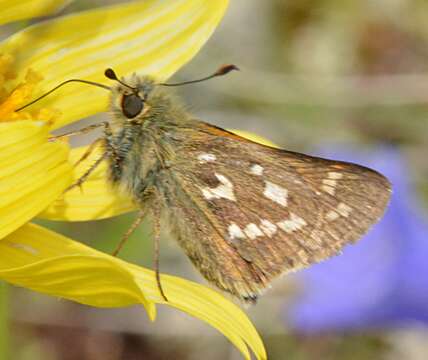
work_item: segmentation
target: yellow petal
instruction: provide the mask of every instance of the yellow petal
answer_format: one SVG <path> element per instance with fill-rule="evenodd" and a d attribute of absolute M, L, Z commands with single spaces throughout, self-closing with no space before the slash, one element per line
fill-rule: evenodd
<path fill-rule="evenodd" d="M 48 207 L 38 217 L 51 220 L 74 221 L 86 221 L 111 217 L 135 210 L 136 207 L 128 196 L 121 193 L 118 189 L 114 189 L 107 183 L 106 172 L 106 164 L 104 161 L 82 185 L 81 189 L 75 188 L 67 192 Z M 98 147 L 87 159 L 74 168 L 74 179 L 78 179 L 101 155 L 101 151 Z M 85 152 L 88 147 L 79 147 L 71 150 L 70 157 L 70 163 L 75 164 Z"/>
<path fill-rule="evenodd" d="M 243 137 L 258 143 L 261 144 L 269 146 L 278 148 L 278 146 L 271 141 L 257 134 L 255 134 L 251 132 L 243 130 L 238 130 L 232 129 L 229 131 L 231 131 L 236 134 Z"/>
<path fill-rule="evenodd" d="M 167 304 L 198 318 L 206 322 L 219 330 L 249 359 L 247 347 L 248 345 L 256 355 L 257 359 L 265 359 L 267 358 L 263 343 L 251 322 L 243 311 L 219 293 L 202 285 L 179 278 L 168 275 L 162 275 L 161 278 L 163 288 L 169 300 Z M 153 272 L 141 271 L 141 269 L 133 265 L 133 271 L 138 281 L 144 286 L 149 298 L 157 302 L 165 303 L 158 293 L 156 284 L 153 280 L 154 275 Z"/>
<path fill-rule="evenodd" d="M 70 0 L 18 0 L 20 1 L 12 0 L 0 0 L 0 25 L 10 22 L 18 20 L 28 19 L 41 16 L 50 14 L 54 12 L 63 6 L 70 2 Z"/>
<path fill-rule="evenodd" d="M 95 250 L 38 226 L 27 224 L 0 241 L 0 278 L 17 285 L 26 287 L 41 292 L 70 299 L 81 303 L 101 307 L 114 307 L 140 303 L 144 305 L 150 317 L 154 319 L 156 313 L 154 303 L 162 303 L 177 308 L 203 320 L 223 333 L 242 353 L 246 359 L 250 359 L 247 345 L 251 348 L 258 359 L 267 359 L 262 341 L 245 313 L 232 303 L 216 292 L 201 285 L 168 275 L 162 275 L 161 282 L 169 301 L 166 303 L 159 294 L 153 271 L 133 265 Z"/>
<path fill-rule="evenodd" d="M 0 123 L 0 235 L 0 239 L 27 222 L 45 208 L 59 196 L 71 181 L 71 168 L 68 162 L 68 148 L 64 143 L 47 143 L 48 128 L 44 123 L 35 122 L 17 121 L 19 122 Z"/>
<path fill-rule="evenodd" d="M 41 94 L 63 81 L 72 78 L 81 78 L 106 83 L 111 82 L 104 78 L 103 73 L 106 67 L 113 67 L 119 75 L 123 75 L 133 72 L 152 75 L 160 79 L 166 79 L 193 57 L 210 36 L 221 19 L 228 4 L 228 0 L 207 1 L 203 0 L 146 0 L 96 9 L 37 24 L 14 35 L 0 45 L 0 52 L 10 53 L 16 60 L 16 73 L 23 73 L 29 67 L 42 74 L 45 80 L 40 88 Z M 55 107 L 64 114 L 55 124 L 56 128 L 75 120 L 106 110 L 108 94 L 105 90 L 82 84 L 70 84 L 33 106 Z"/>

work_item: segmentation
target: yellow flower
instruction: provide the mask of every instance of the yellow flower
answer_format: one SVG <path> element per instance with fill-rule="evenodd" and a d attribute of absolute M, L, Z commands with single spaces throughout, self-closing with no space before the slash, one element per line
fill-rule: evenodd
<path fill-rule="evenodd" d="M 267 358 L 264 347 L 255 329 L 243 311 L 215 291 L 180 278 L 162 274 L 162 285 L 168 294 L 167 304 L 159 294 L 153 272 L 100 252 L 34 224 L 28 223 L 34 217 L 71 221 L 101 219 L 133 210 L 131 201 L 110 191 L 104 176 L 105 167 L 100 167 L 83 186 L 82 194 L 78 189 L 62 195 L 65 188 L 86 169 L 83 163 L 74 170 L 71 166 L 85 149 L 70 149 L 66 143 L 48 141 L 49 132 L 71 122 L 104 110 L 107 106 L 107 94 L 95 88 L 70 84 L 22 112 L 15 113 L 14 110 L 66 79 L 75 78 L 103 82 L 103 69 L 112 66 L 121 76 L 133 72 L 150 74 L 162 80 L 166 79 L 194 56 L 209 37 L 221 19 L 228 5 L 228 0 L 145 0 L 87 11 L 39 23 L 15 34 L 0 44 L 0 278 L 14 284 L 81 303 L 101 307 L 118 307 L 133 304 L 143 304 L 150 318 L 156 317 L 156 303 L 169 305 L 202 319 L 220 331 L 250 360 L 249 347 L 259 360 Z M 54 10 L 66 1 L 31 0 L 19 2 L 3 0 L 0 21 L 4 23 L 28 16 L 39 16 Z"/>

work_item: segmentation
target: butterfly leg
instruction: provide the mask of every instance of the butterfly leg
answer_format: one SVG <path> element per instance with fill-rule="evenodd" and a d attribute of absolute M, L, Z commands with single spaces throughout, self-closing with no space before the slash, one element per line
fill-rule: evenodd
<path fill-rule="evenodd" d="M 80 158 L 73 166 L 74 167 L 76 167 L 90 156 L 95 149 L 97 145 L 103 141 L 105 140 L 103 138 L 99 138 L 97 139 L 91 143 L 85 152 Z"/>
<path fill-rule="evenodd" d="M 91 174 L 101 163 L 107 156 L 107 153 L 104 153 L 101 157 L 97 159 L 95 163 L 90 167 L 88 169 L 80 178 L 67 188 L 63 191 L 66 192 L 76 187 L 80 187 L 87 179 Z"/>
<path fill-rule="evenodd" d="M 102 137 L 92 142 L 88 148 L 82 156 L 77 162 L 74 166 L 76 166 L 89 157 L 94 150 L 97 144 L 104 141 L 105 146 L 105 150 L 101 157 L 74 183 L 67 188 L 64 192 L 66 192 L 78 186 L 80 187 L 87 179 L 90 175 L 101 163 L 105 158 L 109 157 L 113 160 L 115 164 L 119 162 L 117 152 L 113 144 L 112 140 L 112 134 L 111 130 L 110 125 L 107 121 L 101 123 L 95 124 L 85 128 L 72 132 L 61 135 L 57 138 L 65 136 L 71 136 L 84 133 L 92 130 L 98 127 L 104 126 L 104 130 L 105 138 Z"/>
<path fill-rule="evenodd" d="M 131 226 L 127 231 L 122 237 L 121 240 L 112 254 L 113 256 L 117 256 L 118 254 L 121 250 L 126 242 L 132 234 L 138 227 L 144 219 L 145 213 L 142 209 L 138 214 L 137 218 Z"/>
<path fill-rule="evenodd" d="M 154 260 L 156 279 L 158 289 L 163 299 L 167 302 L 168 302 L 168 300 L 163 290 L 161 283 L 159 267 L 160 243 L 160 215 L 158 211 L 154 209 L 154 215 L 153 219 L 154 223 Z"/>
<path fill-rule="evenodd" d="M 100 127 L 109 127 L 108 122 L 104 121 L 104 122 L 93 124 L 83 128 L 65 133 L 60 135 L 50 137 L 48 141 L 52 141 L 64 138 L 73 136 L 87 133 L 91 131 Z"/>
<path fill-rule="evenodd" d="M 168 300 L 164 292 L 161 284 L 159 268 L 159 256 L 160 252 L 159 250 L 160 230 L 159 217 L 154 216 L 154 261 L 156 277 L 156 280 L 159 292 L 165 301 L 169 301 Z M 145 216 L 145 211 L 141 210 L 138 215 L 135 221 L 127 231 L 122 237 L 118 245 L 112 254 L 113 256 L 117 256 L 120 251 L 123 247 L 126 242 L 132 234 L 138 227 L 143 221 Z"/>

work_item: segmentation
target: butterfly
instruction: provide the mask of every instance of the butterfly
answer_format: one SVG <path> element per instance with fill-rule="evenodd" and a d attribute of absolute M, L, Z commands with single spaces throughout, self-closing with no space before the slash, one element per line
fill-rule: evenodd
<path fill-rule="evenodd" d="M 155 266 L 159 290 L 166 301 L 167 297 L 162 288 L 159 273 L 159 234 L 162 227 L 168 228 L 196 268 L 211 284 L 244 302 L 254 302 L 273 280 L 282 274 L 293 272 L 338 254 L 344 246 L 360 239 L 381 217 L 390 199 L 391 185 L 384 176 L 373 170 L 356 164 L 324 159 L 262 145 L 194 118 L 171 93 L 168 87 L 193 83 L 223 75 L 237 68 L 227 64 L 210 76 L 202 79 L 176 84 L 157 83 L 152 77 L 135 75 L 119 79 L 111 68 L 104 74 L 116 83 L 111 87 L 82 80 L 76 80 L 105 88 L 110 91 L 111 120 L 82 129 L 78 134 L 102 125 L 104 135 L 98 141 L 103 147 L 103 154 L 72 187 L 81 185 L 102 161 L 108 162 L 108 178 L 113 187 L 120 188 L 129 194 L 140 210 L 137 219 L 122 239 L 115 254 L 146 215 L 151 214 L 155 232 Z"/>

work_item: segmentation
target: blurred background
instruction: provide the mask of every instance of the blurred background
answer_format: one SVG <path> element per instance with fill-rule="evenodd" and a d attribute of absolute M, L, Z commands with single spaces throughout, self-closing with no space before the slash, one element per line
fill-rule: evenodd
<path fill-rule="evenodd" d="M 247 311 L 264 340 L 270 359 L 304 360 L 309 359 L 428 359 L 428 63 L 428 2 L 423 0 L 364 0 L 356 1 L 232 0 L 229 11 L 215 34 L 195 59 L 175 76 L 175 80 L 188 80 L 212 73 L 222 63 L 235 63 L 241 68 L 241 72 L 195 86 L 181 88 L 179 92 L 193 113 L 204 120 L 229 129 L 245 130 L 260 135 L 289 150 L 356 162 L 377 169 L 389 177 L 394 187 L 393 200 L 383 220 L 356 245 L 347 247 L 342 255 L 294 275 L 281 278 L 261 300 Z M 110 310 L 100 310 L 4 285 L 0 288 L 0 347 L 10 349 L 8 359 L 31 360 L 201 359 L 240 359 L 240 355 L 224 337 L 200 321 L 166 307 L 160 307 L 157 322 L 150 323 L 142 307 Z M 68 236 L 110 253 L 133 220 L 131 214 L 107 220 L 88 223 L 42 223 Z M 161 271 L 204 283 L 174 241 L 164 234 L 161 251 Z M 121 257 L 151 268 L 152 246 L 149 229 L 143 225 L 126 245 Z M 77 0 L 63 10 L 62 14 L 120 1 Z M 16 30 L 29 23 L 14 23 L 4 31 Z M 88 139 L 77 139 L 76 145 L 87 143 Z"/>

